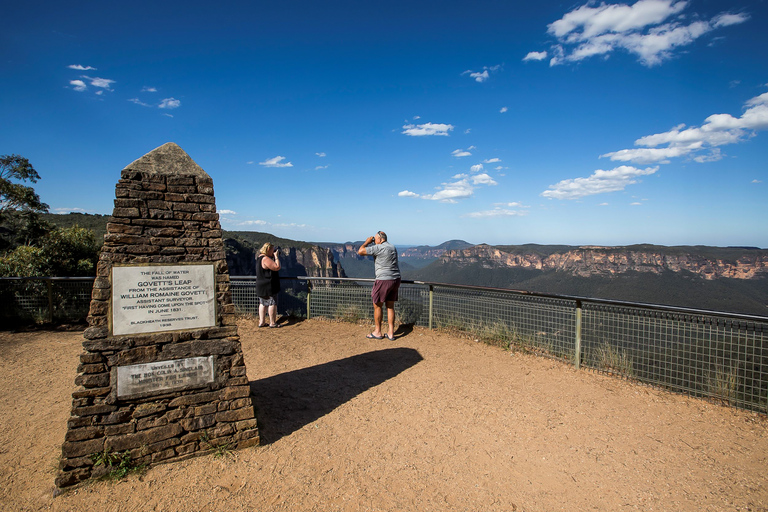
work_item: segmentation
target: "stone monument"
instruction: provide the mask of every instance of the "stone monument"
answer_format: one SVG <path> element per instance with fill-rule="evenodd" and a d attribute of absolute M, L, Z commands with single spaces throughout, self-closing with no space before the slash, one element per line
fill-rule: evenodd
<path fill-rule="evenodd" d="M 229 275 L 211 178 L 177 144 L 167 143 L 126 166 L 117 184 L 113 210 L 99 259 L 78 373 L 56 486 L 61 489 L 105 472 L 103 462 L 112 453 L 137 465 L 178 460 L 223 449 L 237 449 L 259 444 L 258 429 L 232 304 Z"/>

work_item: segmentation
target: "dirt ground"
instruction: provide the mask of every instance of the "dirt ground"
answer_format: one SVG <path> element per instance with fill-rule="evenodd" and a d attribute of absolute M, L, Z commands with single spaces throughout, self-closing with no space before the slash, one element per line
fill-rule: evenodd
<path fill-rule="evenodd" d="M 768 511 L 768 423 L 764 417 L 574 368 L 559 362 L 491 347 L 471 340 L 418 328 L 401 331 L 394 342 L 365 339 L 371 326 L 313 320 L 288 323 L 279 329 L 260 329 L 250 319 L 240 321 L 239 330 L 261 427 L 262 445 L 218 456 L 210 455 L 158 466 L 116 482 L 100 481 L 70 490 L 54 498 L 54 476 L 68 420 L 82 332 L 0 332 L 0 510 L 109 511 L 574 511 Z"/>

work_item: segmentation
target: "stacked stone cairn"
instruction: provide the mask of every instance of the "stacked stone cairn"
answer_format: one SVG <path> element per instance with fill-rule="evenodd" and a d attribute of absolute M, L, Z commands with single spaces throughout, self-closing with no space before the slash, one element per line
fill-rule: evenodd
<path fill-rule="evenodd" d="M 105 474 L 110 469 L 104 463 L 109 454 L 118 454 L 135 466 L 174 461 L 222 450 L 235 450 L 259 444 L 259 435 L 231 297 L 229 275 L 211 178 L 176 144 L 168 142 L 127 166 L 117 184 L 113 210 L 99 259 L 78 373 L 56 485 L 60 489 Z M 191 265 L 210 264 L 214 267 L 215 326 L 123 335 L 113 335 L 113 266 Z M 126 399 L 117 394 L 117 371 L 121 366 L 179 360 L 198 357 L 213 358 L 213 380 L 192 389 L 167 389 Z"/>

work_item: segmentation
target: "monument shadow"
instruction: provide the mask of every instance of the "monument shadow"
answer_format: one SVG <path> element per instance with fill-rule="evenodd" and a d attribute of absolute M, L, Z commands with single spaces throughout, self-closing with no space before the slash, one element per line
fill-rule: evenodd
<path fill-rule="evenodd" d="M 365 391 L 382 383 L 415 365 L 423 359 L 417 350 L 407 348 L 391 348 L 370 352 L 250 382 L 251 392 L 256 408 L 262 444 L 270 444 L 329 413 L 339 406 Z"/>

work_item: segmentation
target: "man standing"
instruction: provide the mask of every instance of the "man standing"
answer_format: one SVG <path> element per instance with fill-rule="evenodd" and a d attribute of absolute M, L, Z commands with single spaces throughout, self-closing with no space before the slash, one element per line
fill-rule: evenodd
<path fill-rule="evenodd" d="M 394 302 L 398 300 L 398 292 L 401 280 L 396 247 L 387 242 L 387 234 L 379 230 L 375 236 L 368 237 L 358 250 L 358 254 L 362 256 L 374 256 L 375 274 L 375 282 L 371 293 L 374 306 L 374 314 L 375 330 L 366 337 L 372 339 L 383 339 L 382 329 L 383 307 L 386 303 L 388 326 L 387 339 L 394 341 L 394 331 L 395 317 Z M 371 246 L 372 242 L 376 244 Z"/>

